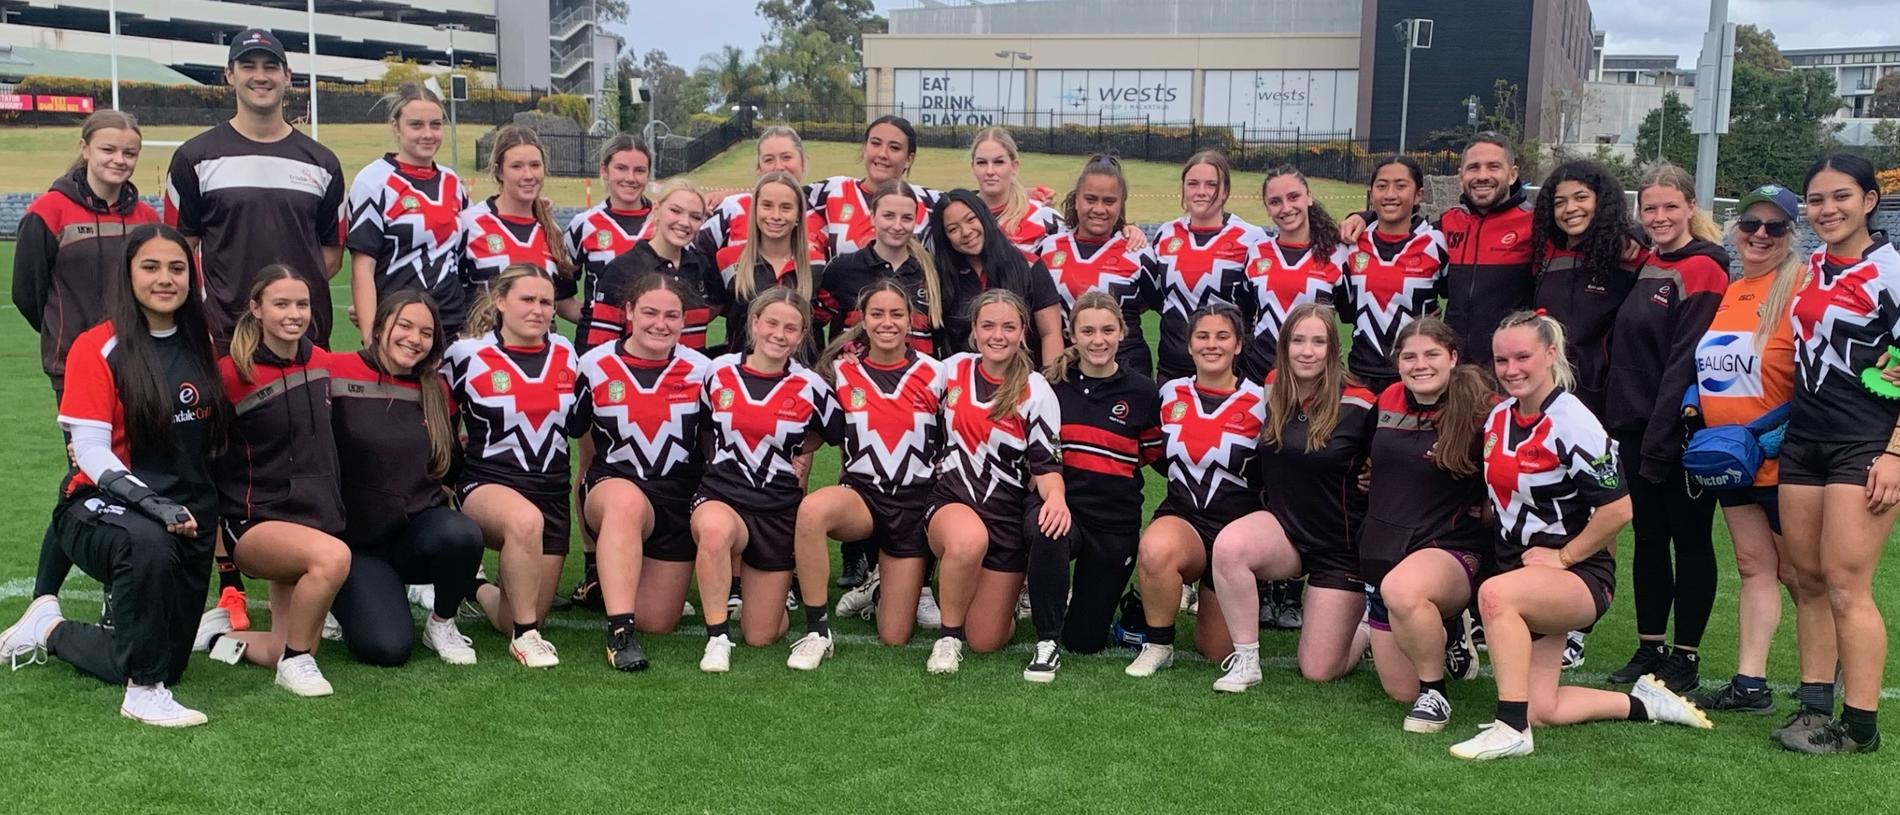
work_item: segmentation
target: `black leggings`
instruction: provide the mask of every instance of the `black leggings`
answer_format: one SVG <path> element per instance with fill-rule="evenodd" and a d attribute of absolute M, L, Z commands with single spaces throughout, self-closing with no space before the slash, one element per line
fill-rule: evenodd
<path fill-rule="evenodd" d="M 1712 538 L 1715 499 L 1711 493 L 1690 496 L 1681 468 L 1672 467 L 1661 483 L 1652 483 L 1635 474 L 1641 440 L 1639 435 L 1617 437 L 1623 455 L 1633 512 L 1632 528 L 1634 545 L 1631 563 L 1638 635 L 1657 639 L 1667 635 L 1672 605 L 1675 613 L 1674 644 L 1697 649 L 1711 615 L 1717 588 L 1718 572 Z"/>
<path fill-rule="evenodd" d="M 1031 618 L 1039 641 L 1060 639 L 1066 649 L 1076 653 L 1096 653 L 1106 646 L 1115 609 L 1132 572 L 1139 539 L 1137 530 L 1114 531 L 1090 528 L 1081 517 L 1073 517 L 1070 532 L 1062 538 L 1051 538 L 1039 533 L 1033 514 L 1024 527 L 1030 546 L 1026 579 L 1031 602 Z M 1070 560 L 1075 562 L 1071 593 Z"/>
<path fill-rule="evenodd" d="M 208 529 L 198 539 L 175 536 L 157 522 L 94 493 L 92 497 L 61 503 L 52 527 L 61 555 L 104 584 L 115 605 L 115 627 L 111 628 L 70 620 L 58 624 L 49 640 L 48 651 L 81 671 L 110 684 L 121 685 L 129 681 L 140 685 L 177 684 L 188 665 L 192 642 L 204 607 L 212 559 L 212 535 Z"/>
<path fill-rule="evenodd" d="M 408 660 L 416 638 L 415 622 L 409 611 L 405 583 L 430 583 L 435 587 L 435 616 L 452 620 L 462 599 L 470 596 L 484 548 L 482 531 L 473 519 L 448 507 L 437 507 L 415 514 L 403 529 L 381 542 L 353 543 L 351 570 L 330 607 L 341 628 L 345 647 L 358 662 L 383 667 L 401 666 Z"/>

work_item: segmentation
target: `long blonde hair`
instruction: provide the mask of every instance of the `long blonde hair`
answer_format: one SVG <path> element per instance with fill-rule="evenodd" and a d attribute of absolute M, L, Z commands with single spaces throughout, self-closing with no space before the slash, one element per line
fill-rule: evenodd
<path fill-rule="evenodd" d="M 913 234 L 907 246 L 908 256 L 919 265 L 924 281 L 926 310 L 933 328 L 944 327 L 943 306 L 943 290 L 933 256 Z M 900 180 L 891 180 L 879 184 L 870 191 L 866 203 L 870 214 L 875 215 L 880 199 L 892 195 L 899 195 L 915 203 L 921 203 L 909 184 Z"/>
<path fill-rule="evenodd" d="M 829 383 L 835 384 L 835 363 L 838 357 L 853 346 L 867 343 L 865 323 L 862 317 L 857 323 L 843 332 L 824 348 L 814 365 L 818 373 Z M 874 295 L 887 292 L 895 295 L 905 304 L 907 328 L 909 323 L 912 304 L 908 294 L 898 282 L 890 278 L 877 278 L 857 292 L 856 302 L 860 311 L 864 309 L 867 302 Z M 870 351 L 866 348 L 861 353 L 867 356 Z"/>
<path fill-rule="evenodd" d="M 256 350 L 263 344 L 263 331 L 260 319 L 254 315 L 249 307 L 261 304 L 264 292 L 272 284 L 286 279 L 305 283 L 307 291 L 309 285 L 291 268 L 285 264 L 273 263 L 262 268 L 256 276 L 247 298 L 247 306 L 239 316 L 233 329 L 229 350 L 234 365 L 241 381 L 247 384 L 254 383 Z"/>
<path fill-rule="evenodd" d="M 1759 306 L 1757 329 L 1754 333 L 1753 344 L 1755 353 L 1762 353 L 1776 325 L 1788 315 L 1795 292 L 1805 286 L 1811 272 L 1807 262 L 1795 251 L 1796 241 L 1795 225 L 1790 218 L 1789 231 L 1780 238 L 1770 238 L 1781 245 L 1782 256 L 1773 270 L 1774 281 L 1768 296 Z M 1745 239 L 1739 229 L 1740 212 L 1727 223 L 1725 231 L 1733 244 L 1739 248 Z"/>
<path fill-rule="evenodd" d="M 995 217 L 999 225 L 1006 233 L 1022 222 L 1030 208 L 1027 193 L 1019 178 L 1012 177 L 1007 191 L 1004 209 Z M 970 149 L 970 160 L 974 162 L 976 148 L 985 143 L 995 143 L 1004 149 L 1010 160 L 1019 162 L 1019 149 L 1011 133 L 1003 127 L 993 126 L 979 131 L 973 139 Z"/>
<path fill-rule="evenodd" d="M 997 387 L 988 417 L 993 421 L 1003 421 L 1015 415 L 1028 395 L 1028 376 L 1035 367 L 1026 349 L 1020 343 L 1008 361 L 1000 383 Z M 969 317 L 973 325 L 984 307 L 994 304 L 1003 304 L 1015 310 L 1027 334 L 1030 323 L 1029 309 L 1021 297 L 1008 289 L 993 288 L 982 291 L 969 305 Z M 973 331 L 970 338 L 971 350 L 975 350 L 975 335 Z M 982 365 L 980 358 L 972 364 Z"/>
<path fill-rule="evenodd" d="M 763 190 L 769 185 L 781 185 L 790 190 L 796 203 L 792 230 L 788 237 L 789 249 L 793 257 L 794 271 L 794 289 L 809 301 L 815 289 L 809 254 L 810 245 L 806 225 L 806 209 L 808 205 L 799 182 L 788 173 L 776 170 L 759 178 L 752 191 L 753 211 L 747 222 L 745 242 L 735 263 L 732 287 L 736 296 L 741 300 L 749 299 L 755 293 L 754 270 L 760 258 L 759 249 L 763 236 L 758 207 Z M 775 278 L 779 270 L 773 269 Z"/>
<path fill-rule="evenodd" d="M 546 148 L 533 130 L 510 124 L 497 129 L 488 159 L 492 176 L 497 183 L 501 183 L 502 163 L 507 152 L 515 147 L 530 146 L 538 151 L 545 165 L 547 158 Z M 567 253 L 561 230 L 555 221 L 551 202 L 544 196 L 537 196 L 531 210 L 542 231 L 547 253 L 553 259 L 560 274 L 565 277 L 571 277 L 574 271 L 572 262 Z"/>
<path fill-rule="evenodd" d="M 1545 346 L 1554 349 L 1555 357 L 1552 367 L 1552 379 L 1557 386 L 1569 391 L 1575 387 L 1574 369 L 1568 357 L 1564 327 L 1559 321 L 1540 310 L 1519 310 L 1505 317 L 1498 326 L 1497 331 L 1518 327 L 1530 327 L 1534 329 L 1539 342 Z"/>
<path fill-rule="evenodd" d="M 120 129 L 130 131 L 139 136 L 142 143 L 142 133 L 136 119 L 132 114 L 109 108 L 96 110 L 86 118 L 82 124 L 81 135 L 82 144 L 88 144 L 98 131 L 106 129 Z M 68 174 L 87 167 L 86 158 L 82 154 L 77 156 L 67 170 Z"/>
<path fill-rule="evenodd" d="M 1326 330 L 1328 352 L 1325 363 L 1314 387 L 1312 405 L 1304 411 L 1307 418 L 1306 450 L 1310 452 L 1325 448 L 1338 422 L 1342 395 L 1350 379 L 1341 350 L 1338 314 L 1332 306 L 1316 302 L 1308 302 L 1295 307 L 1284 321 L 1279 339 L 1276 358 L 1281 360 L 1282 377 L 1277 374 L 1267 398 L 1268 417 L 1259 440 L 1277 449 L 1281 446 L 1283 427 L 1302 411 L 1298 383 L 1292 381 L 1290 369 L 1285 363 L 1291 356 L 1291 346 L 1296 327 L 1308 319 L 1319 319 Z"/>
<path fill-rule="evenodd" d="M 1052 383 L 1067 381 L 1071 370 L 1079 366 L 1081 353 L 1073 338 L 1073 329 L 1077 315 L 1084 311 L 1100 310 L 1109 312 L 1125 336 L 1127 327 L 1120 305 L 1114 297 L 1100 290 L 1091 290 L 1078 297 L 1070 310 L 1068 319 L 1071 333 L 1070 341 L 1064 349 L 1044 370 L 1044 378 Z"/>
<path fill-rule="evenodd" d="M 1685 201 L 1690 205 L 1691 213 L 1688 225 L 1689 234 L 1694 238 L 1718 244 L 1723 240 L 1722 230 L 1718 228 L 1709 212 L 1700 207 L 1695 197 L 1693 176 L 1678 166 L 1668 163 L 1663 163 L 1654 166 L 1645 173 L 1638 186 L 1638 206 L 1640 210 L 1642 192 L 1657 186 L 1668 187 L 1681 193 Z"/>
<path fill-rule="evenodd" d="M 505 296 L 516 282 L 529 277 L 552 281 L 544 269 L 534 264 L 519 263 L 508 266 L 491 282 L 486 292 L 479 296 L 470 307 L 460 337 L 465 338 L 480 337 L 502 326 L 502 321 L 497 301 Z"/>

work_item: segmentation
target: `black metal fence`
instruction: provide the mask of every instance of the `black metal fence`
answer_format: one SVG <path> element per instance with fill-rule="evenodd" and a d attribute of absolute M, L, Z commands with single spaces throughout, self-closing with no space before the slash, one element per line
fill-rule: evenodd
<path fill-rule="evenodd" d="M 235 104 L 232 88 L 213 86 L 159 86 L 128 82 L 121 87 L 119 107 L 136 116 L 142 125 L 185 125 L 209 127 L 231 119 Z M 327 85 L 318 88 L 317 111 L 320 122 L 344 124 L 387 122 L 389 113 L 382 101 L 385 92 L 364 86 L 341 89 Z M 548 91 L 539 88 L 522 93 L 498 92 L 484 89 L 474 92 L 472 99 L 455 103 L 458 123 L 470 125 L 495 125 L 508 122 L 516 113 L 534 110 Z M 95 109 L 113 106 L 109 84 L 86 80 L 36 81 L 16 85 L 18 93 L 92 97 Z M 24 111 L 0 114 L 0 122 L 33 125 L 75 125 L 85 114 Z M 286 117 L 300 124 L 310 119 L 310 100 L 308 87 L 292 87 L 286 98 Z"/>
<path fill-rule="evenodd" d="M 692 171 L 739 142 L 752 137 L 755 131 L 752 115 L 747 110 L 693 137 L 677 136 L 662 137 L 652 146 L 655 159 L 654 178 L 663 178 Z M 554 132 L 544 128 L 536 132 L 547 153 L 547 173 L 559 177 L 591 177 L 598 172 L 600 149 L 619 134 L 611 132 L 604 133 Z M 477 170 L 487 170 L 489 146 L 493 131 L 478 138 Z"/>

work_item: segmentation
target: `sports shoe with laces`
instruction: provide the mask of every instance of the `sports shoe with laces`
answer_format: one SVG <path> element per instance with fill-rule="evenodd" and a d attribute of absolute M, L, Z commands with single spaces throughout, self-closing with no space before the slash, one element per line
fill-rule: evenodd
<path fill-rule="evenodd" d="M 926 665 L 927 672 L 933 674 L 942 674 L 957 673 L 962 659 L 962 641 L 955 638 L 946 636 L 938 639 L 934 644 Z"/>
<path fill-rule="evenodd" d="M 1015 608 L 1016 620 L 1026 620 L 1030 618 L 1032 614 L 1032 602 L 1029 594 L 1027 585 L 1025 584 L 1020 591 L 1018 601 Z"/>
<path fill-rule="evenodd" d="M 1634 684 L 1642 675 L 1656 673 L 1671 653 L 1661 642 L 1640 641 L 1627 664 L 1608 674 L 1607 681 L 1612 684 Z"/>
<path fill-rule="evenodd" d="M 1241 693 L 1260 683 L 1263 677 L 1259 659 L 1258 648 L 1250 650 L 1235 650 L 1221 663 L 1225 673 L 1213 683 L 1213 690 L 1225 693 Z"/>
<path fill-rule="evenodd" d="M 438 620 L 431 613 L 425 620 L 422 642 L 425 647 L 435 652 L 443 662 L 452 665 L 472 665 L 477 663 L 477 655 L 472 646 L 472 640 L 461 633 L 454 619 Z"/>
<path fill-rule="evenodd" d="M 610 632 L 607 636 L 606 653 L 608 663 L 616 670 L 627 672 L 643 671 L 649 667 L 649 660 L 632 627 Z"/>
<path fill-rule="evenodd" d="M 538 629 L 528 631 L 514 638 L 510 644 L 510 652 L 521 665 L 531 668 L 549 668 L 559 664 L 558 652 L 553 644 L 545 639 Z"/>
<path fill-rule="evenodd" d="M 1802 738 L 1784 742 L 1783 746 L 1792 751 L 1809 754 L 1869 753 L 1877 751 L 1880 746 L 1880 735 L 1877 730 L 1870 740 L 1864 743 L 1856 740 L 1849 734 L 1844 723 L 1837 721 L 1829 721 L 1820 727 L 1807 731 Z"/>
<path fill-rule="evenodd" d="M 1403 722 L 1403 731 L 1414 733 L 1437 733 L 1442 731 L 1448 723 L 1451 710 L 1451 706 L 1447 699 L 1436 690 L 1422 689 Z"/>
<path fill-rule="evenodd" d="M 0 634 L 0 656 L 7 659 L 12 670 L 35 664 L 44 664 L 46 660 L 47 637 L 51 627 L 64 620 L 56 595 L 42 595 L 31 602 L 19 620 Z"/>
<path fill-rule="evenodd" d="M 730 655 L 733 648 L 733 644 L 727 635 L 723 634 L 708 638 L 699 666 L 701 672 L 714 673 L 724 673 L 730 671 Z"/>
<path fill-rule="evenodd" d="M 875 613 L 877 593 L 881 583 L 878 571 L 874 568 L 861 585 L 843 592 L 835 606 L 835 614 L 841 618 L 855 616 L 865 619 L 871 619 Z"/>
<path fill-rule="evenodd" d="M 1830 714 L 1804 709 L 1799 709 L 1786 720 L 1782 726 L 1771 732 L 1770 737 L 1771 742 L 1786 749 L 1795 750 L 1794 744 L 1804 741 L 1810 733 L 1823 727 L 1832 721 Z"/>
<path fill-rule="evenodd" d="M 1689 697 L 1701 710 L 1746 713 L 1756 715 L 1771 715 L 1776 711 L 1771 691 L 1766 688 L 1754 689 L 1741 688 L 1732 679 L 1712 691 L 1697 691 Z"/>
<path fill-rule="evenodd" d="M 407 584 L 405 588 L 405 597 L 410 604 L 426 612 L 433 612 L 436 594 L 434 584 Z"/>
<path fill-rule="evenodd" d="M 842 564 L 839 576 L 836 580 L 836 586 L 841 589 L 849 589 L 861 586 L 868 578 L 869 573 L 872 568 L 868 557 L 860 557 L 846 558 Z"/>
<path fill-rule="evenodd" d="M 1476 679 L 1480 671 L 1480 659 L 1472 640 L 1472 620 L 1469 611 L 1460 612 L 1459 621 L 1451 626 L 1446 645 L 1444 664 L 1447 678 L 1461 680 Z"/>
<path fill-rule="evenodd" d="M 1050 683 L 1054 681 L 1061 664 L 1060 647 L 1056 640 L 1039 640 L 1035 645 L 1030 662 L 1023 671 L 1023 680 L 1038 683 Z"/>
<path fill-rule="evenodd" d="M 330 613 L 326 612 L 324 622 L 320 634 L 320 638 L 327 641 L 335 641 L 340 642 L 342 638 L 342 633 L 339 621 Z"/>
<path fill-rule="evenodd" d="M 813 632 L 809 632 L 793 644 L 787 660 L 787 667 L 796 670 L 809 671 L 817 669 L 824 659 L 832 655 L 834 648 L 833 641 L 829 636 Z"/>
<path fill-rule="evenodd" d="M 248 615 L 247 598 L 243 591 L 235 587 L 226 587 L 221 590 L 215 606 L 226 609 L 229 615 L 233 630 L 240 631 L 250 630 L 250 623 Z"/>
<path fill-rule="evenodd" d="M 1641 701 L 1647 712 L 1649 721 L 1682 725 L 1702 729 L 1709 729 L 1714 726 L 1705 713 L 1695 706 L 1693 702 L 1663 685 L 1654 675 L 1646 674 L 1638 679 L 1631 688 L 1631 695 Z"/>
<path fill-rule="evenodd" d="M 573 606 L 599 613 L 604 613 L 604 600 L 597 575 L 589 574 L 583 576 L 581 582 L 577 584 L 567 598 Z"/>
<path fill-rule="evenodd" d="M 916 624 L 921 627 L 928 629 L 941 629 L 941 611 L 930 588 L 926 585 L 921 591 L 917 605 Z"/>
<path fill-rule="evenodd" d="M 1125 669 L 1126 674 L 1133 677 L 1143 678 L 1151 676 L 1157 671 L 1171 665 L 1173 661 L 1174 646 L 1152 643 L 1143 643 L 1139 652 Z"/>
<path fill-rule="evenodd" d="M 333 694 L 332 685 L 325 679 L 312 654 L 303 654 L 287 659 L 280 659 L 276 667 L 275 683 L 296 695 L 304 697 L 321 697 Z"/>
<path fill-rule="evenodd" d="M 1493 721 L 1481 727 L 1477 735 L 1450 748 L 1450 754 L 1461 759 L 1482 761 L 1531 754 L 1534 750 L 1534 739 L 1529 731 L 1520 731 L 1500 721 Z"/>
<path fill-rule="evenodd" d="M 121 716 L 141 723 L 158 727 L 177 728 L 207 724 L 208 718 L 202 712 L 188 708 L 177 702 L 164 683 L 148 686 L 128 685 L 120 709 Z"/>
<path fill-rule="evenodd" d="M 1563 652 L 1560 666 L 1560 670 L 1569 670 L 1580 667 L 1585 663 L 1585 634 L 1580 631 L 1571 631 L 1566 636 L 1566 646 Z"/>
<path fill-rule="evenodd" d="M 1701 683 L 1699 675 L 1699 654 L 1694 651 L 1686 651 L 1679 648 L 1672 648 L 1669 653 L 1653 672 L 1655 677 L 1674 693 L 1681 694 L 1688 694 L 1699 688 Z"/>

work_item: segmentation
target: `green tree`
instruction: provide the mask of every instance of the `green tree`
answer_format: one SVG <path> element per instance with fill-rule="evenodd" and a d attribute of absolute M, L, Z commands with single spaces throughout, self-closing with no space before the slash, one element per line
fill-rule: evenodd
<path fill-rule="evenodd" d="M 1655 162 L 1658 157 L 1693 173 L 1696 163 L 1697 137 L 1690 133 L 1689 107 L 1675 91 L 1665 93 L 1661 106 L 1651 111 L 1639 125 L 1634 155 L 1639 163 Z"/>
<path fill-rule="evenodd" d="M 1745 64 L 1768 70 L 1786 70 L 1793 66 L 1781 53 L 1773 32 L 1750 24 L 1737 25 L 1735 37 L 1735 62 L 1738 68 Z"/>
<path fill-rule="evenodd" d="M 742 49 L 727 44 L 719 53 L 706 55 L 695 73 L 695 80 L 699 82 L 702 74 L 714 95 L 712 102 L 719 106 L 746 105 L 764 107 L 771 101 L 775 90 L 759 62 L 748 57 Z"/>
<path fill-rule="evenodd" d="M 1868 109 L 1869 116 L 1883 119 L 1900 118 L 1900 71 L 1893 71 L 1883 75 L 1876 85 Z"/>
<path fill-rule="evenodd" d="M 769 40 L 786 31 L 819 31 L 833 41 L 847 45 L 853 53 L 862 54 L 862 34 L 868 31 L 879 34 L 887 28 L 887 20 L 876 13 L 873 0 L 761 0 L 757 6 L 758 14 L 770 22 L 773 30 Z"/>
<path fill-rule="evenodd" d="M 683 129 L 690 114 L 702 111 L 710 104 L 710 100 L 702 89 L 690 87 L 690 77 L 684 69 L 671 63 L 663 50 L 654 49 L 642 55 L 640 73 L 651 96 L 652 118 L 665 122 L 670 126 Z"/>
<path fill-rule="evenodd" d="M 623 132 L 640 132 L 644 122 L 644 108 L 633 89 L 633 78 L 637 70 L 630 56 L 622 54 L 618 59 L 614 73 L 615 81 L 614 85 L 619 104 L 617 105 L 615 122 L 617 129 Z"/>
<path fill-rule="evenodd" d="M 847 45 L 830 38 L 820 30 L 781 32 L 778 42 L 761 49 L 761 63 L 766 72 L 777 79 L 778 87 L 776 114 L 817 121 L 854 121 L 860 118 L 865 93 L 853 70 L 859 55 Z"/>
<path fill-rule="evenodd" d="M 1720 194 L 1730 194 L 1766 183 L 1794 184 L 1812 161 L 1831 147 L 1839 124 L 1830 119 L 1840 105 L 1831 73 L 1807 70 L 1775 71 L 1738 60 L 1734 74 L 1729 133 L 1722 138 L 1716 188 Z"/>
<path fill-rule="evenodd" d="M 625 22 L 629 15 L 629 6 L 627 0 L 593 0 L 598 22 Z"/>

